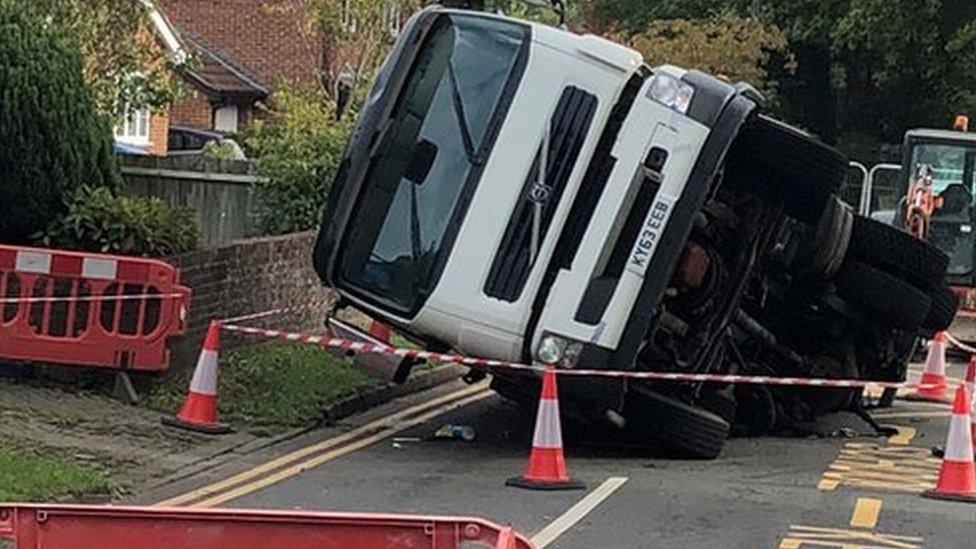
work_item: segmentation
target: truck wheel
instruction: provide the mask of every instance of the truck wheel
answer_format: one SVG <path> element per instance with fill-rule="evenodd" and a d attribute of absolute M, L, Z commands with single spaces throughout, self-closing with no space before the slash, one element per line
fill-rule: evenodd
<path fill-rule="evenodd" d="M 923 329 L 934 331 L 939 331 L 947 329 L 953 321 L 959 306 L 959 298 L 950 288 L 944 285 L 939 286 L 928 293 L 931 303 L 929 310 L 922 324 Z"/>
<path fill-rule="evenodd" d="M 852 231 L 853 214 L 845 204 L 836 196 L 831 196 L 827 201 L 823 212 L 816 226 L 814 237 L 809 244 L 805 255 L 808 259 L 803 262 L 803 266 L 800 270 L 802 274 L 823 280 L 831 279 L 841 266 L 846 255 Z"/>
<path fill-rule="evenodd" d="M 760 114 L 746 126 L 736 140 L 735 156 L 743 165 L 774 174 L 784 190 L 786 211 L 791 216 L 808 223 L 815 223 L 823 211 L 825 202 L 840 186 L 848 175 L 848 159 L 840 152 L 799 129 Z"/>
<path fill-rule="evenodd" d="M 920 239 L 909 233 L 871 218 L 857 215 L 854 219 L 854 223 L 849 246 L 849 254 L 853 259 L 867 263 L 912 282 L 921 289 L 941 285 L 949 260 L 946 254 L 931 244 Z"/>
<path fill-rule="evenodd" d="M 834 278 L 834 283 L 839 296 L 861 308 L 866 312 L 892 327 L 914 331 L 920 327 L 928 312 L 931 300 L 926 294 L 907 282 L 886 272 L 860 262 L 847 260 Z"/>
<path fill-rule="evenodd" d="M 636 429 L 639 436 L 651 437 L 666 450 L 680 457 L 699 459 L 713 459 L 718 456 L 730 432 L 730 424 L 719 416 L 702 408 L 691 405 L 641 386 L 631 386 L 625 407 L 625 415 L 629 427 Z"/>

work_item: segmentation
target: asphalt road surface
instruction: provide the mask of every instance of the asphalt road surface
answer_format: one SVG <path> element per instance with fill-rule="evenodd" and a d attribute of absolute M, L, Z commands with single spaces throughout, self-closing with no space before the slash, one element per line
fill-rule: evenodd
<path fill-rule="evenodd" d="M 827 436 L 796 438 L 740 438 L 730 440 L 718 460 L 706 462 L 669 460 L 622 448 L 582 442 L 568 444 L 566 455 L 571 475 L 586 484 L 585 491 L 533 492 L 504 486 L 505 479 L 522 472 L 531 442 L 531 421 L 493 394 L 476 386 L 453 385 L 385 405 L 345 422 L 239 458 L 140 496 L 139 503 L 191 506 L 393 512 L 479 516 L 513 526 L 542 547 L 576 548 L 733 547 L 956 548 L 976 547 L 976 504 L 935 501 L 918 495 L 935 483 L 940 460 L 930 457 L 930 447 L 945 442 L 949 406 L 898 400 L 894 407 L 872 412 L 881 423 L 899 427 L 899 434 L 887 439 L 874 435 L 870 428 L 850 413 L 827 417 L 816 428 Z M 478 433 L 474 442 L 428 440 L 433 431 L 445 423 L 471 425 Z M 955 364 L 949 374 L 958 379 L 962 370 Z"/>

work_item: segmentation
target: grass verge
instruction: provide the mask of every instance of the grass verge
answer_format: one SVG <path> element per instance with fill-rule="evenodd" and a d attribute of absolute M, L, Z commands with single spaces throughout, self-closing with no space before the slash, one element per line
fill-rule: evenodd
<path fill-rule="evenodd" d="M 220 365 L 218 409 L 222 420 L 235 424 L 261 428 L 280 429 L 303 426 L 322 418 L 326 407 L 377 383 L 345 360 L 335 358 L 321 347 L 303 344 L 270 341 L 235 351 Z M 186 393 L 190 371 L 171 377 L 152 392 L 148 401 L 149 407 L 172 414 L 178 409 Z"/>
<path fill-rule="evenodd" d="M 107 494 L 110 490 L 108 479 L 104 473 L 66 459 L 39 455 L 12 447 L 0 448 L 0 501 L 49 501 L 67 496 L 78 496 L 94 494 Z"/>

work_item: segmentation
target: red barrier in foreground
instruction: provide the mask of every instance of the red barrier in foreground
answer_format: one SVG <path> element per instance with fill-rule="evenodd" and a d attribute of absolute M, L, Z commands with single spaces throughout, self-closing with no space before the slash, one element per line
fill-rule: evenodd
<path fill-rule="evenodd" d="M 179 283 L 179 270 L 165 262 L 149 259 L 0 245 L 0 357 L 5 359 L 138 370 L 160 371 L 168 367 L 167 338 L 183 333 L 191 292 Z"/>
<path fill-rule="evenodd" d="M 479 518 L 340 513 L 219 509 L 160 508 L 65 505 L 0 505 L 0 538 L 13 538 L 13 549 L 120 547 L 135 549 L 164 547 L 170 549 L 240 549 L 278 547 L 293 549 L 332 548 L 355 549 L 456 549 L 532 549 L 532 543 L 506 528 Z"/>

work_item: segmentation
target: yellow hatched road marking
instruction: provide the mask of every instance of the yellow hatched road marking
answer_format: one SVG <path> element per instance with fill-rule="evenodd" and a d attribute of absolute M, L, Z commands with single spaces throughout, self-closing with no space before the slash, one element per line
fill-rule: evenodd
<path fill-rule="evenodd" d="M 907 445 L 911 443 L 916 434 L 916 429 L 908 426 L 890 426 L 897 429 L 898 433 L 889 437 L 888 442 L 894 445 Z"/>
<path fill-rule="evenodd" d="M 779 549 L 799 549 L 803 547 L 832 547 L 846 549 L 919 549 L 924 538 L 914 536 L 906 536 L 877 533 L 869 530 L 841 529 L 798 525 L 792 525 L 789 532 L 779 545 Z"/>
<path fill-rule="evenodd" d="M 882 504 L 881 500 L 870 498 L 858 498 L 856 502 L 855 507 L 850 523 L 852 527 L 872 529 L 876 528 Z"/>
<path fill-rule="evenodd" d="M 829 470 L 836 471 L 866 471 L 888 473 L 895 472 L 896 468 L 894 464 L 890 462 L 886 463 L 875 463 L 838 460 L 828 466 Z M 922 468 L 898 467 L 897 471 L 921 476 L 932 475 L 937 475 L 937 467 Z"/>
<path fill-rule="evenodd" d="M 851 529 L 796 525 L 791 525 L 789 532 L 779 543 L 779 549 L 800 549 L 804 547 L 831 547 L 845 549 L 920 549 L 923 537 L 886 534 L 875 532 L 882 505 L 882 500 L 867 498 L 858 498 L 850 521 Z"/>
<path fill-rule="evenodd" d="M 874 419 L 888 419 L 911 418 L 931 418 L 948 417 L 951 415 L 951 411 L 947 409 L 943 411 L 925 411 L 903 412 L 894 412 L 873 414 Z"/>
<path fill-rule="evenodd" d="M 817 487 L 820 491 L 832 491 L 843 485 L 854 487 L 869 488 L 907 492 L 921 492 L 932 487 L 937 479 L 940 460 L 931 457 L 930 450 L 906 445 L 914 436 L 914 429 L 901 427 L 898 433 L 891 438 L 898 444 L 883 446 L 873 443 L 848 443 L 840 450 L 837 458 L 827 467 Z"/>

